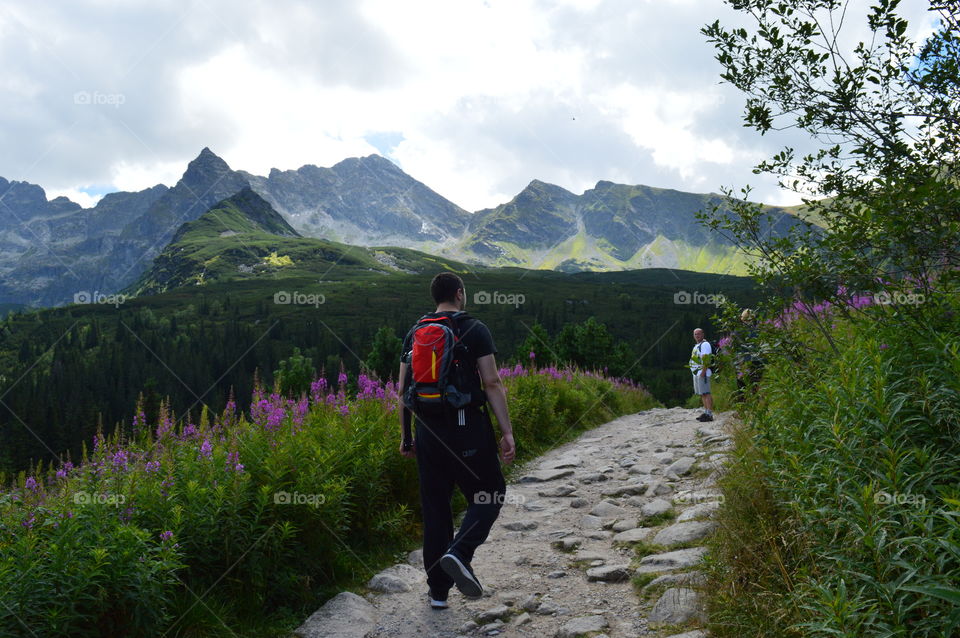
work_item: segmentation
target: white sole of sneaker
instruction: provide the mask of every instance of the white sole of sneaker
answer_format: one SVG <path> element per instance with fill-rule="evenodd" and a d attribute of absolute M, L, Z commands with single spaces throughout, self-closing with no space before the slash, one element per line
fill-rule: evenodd
<path fill-rule="evenodd" d="M 447 609 L 448 605 L 447 601 L 439 601 L 432 599 L 430 601 L 430 607 L 433 609 Z"/>
<path fill-rule="evenodd" d="M 468 598 L 481 598 L 483 591 L 482 587 L 480 584 L 461 561 L 455 555 L 449 554 L 445 554 L 440 560 L 440 566 L 454 581 L 457 587 L 464 596 Z"/>

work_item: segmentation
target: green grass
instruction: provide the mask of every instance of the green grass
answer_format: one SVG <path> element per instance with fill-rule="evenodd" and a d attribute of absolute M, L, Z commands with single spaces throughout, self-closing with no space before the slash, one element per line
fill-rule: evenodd
<path fill-rule="evenodd" d="M 875 307 L 856 324 L 835 318 L 832 331 L 835 353 L 815 330 L 798 320 L 783 330 L 782 340 L 805 346 L 768 363 L 759 392 L 743 411 L 745 423 L 737 432 L 728 473 L 719 481 L 726 500 L 719 514 L 720 529 L 711 542 L 710 594 L 711 634 L 719 638 L 775 636 L 926 638 L 959 635 L 960 623 L 960 443 L 960 307 L 956 295 L 941 295 L 910 322 L 899 316 L 896 308 Z"/>

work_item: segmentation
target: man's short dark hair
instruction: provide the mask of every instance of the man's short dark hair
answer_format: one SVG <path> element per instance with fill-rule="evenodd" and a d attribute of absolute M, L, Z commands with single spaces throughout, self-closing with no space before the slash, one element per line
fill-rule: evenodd
<path fill-rule="evenodd" d="M 457 291 L 465 288 L 462 279 L 456 274 L 449 272 L 441 272 L 434 277 L 431 283 L 431 293 L 434 300 L 437 304 L 455 301 Z"/>

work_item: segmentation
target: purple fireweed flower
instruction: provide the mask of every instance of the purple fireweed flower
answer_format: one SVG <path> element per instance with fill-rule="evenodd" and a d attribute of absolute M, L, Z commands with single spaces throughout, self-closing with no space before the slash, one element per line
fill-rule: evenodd
<path fill-rule="evenodd" d="M 349 414 L 349 407 L 346 403 L 342 405 L 338 406 L 338 411 L 339 411 L 341 415 L 346 416 Z"/>
<path fill-rule="evenodd" d="M 530 360 L 532 361 L 535 360 L 536 356 L 536 354 L 535 352 L 531 350 L 528 355 Z"/>
<path fill-rule="evenodd" d="M 236 404 L 232 397 L 228 401 L 225 406 L 221 423 L 222 427 L 230 427 L 236 423 Z"/>
<path fill-rule="evenodd" d="M 280 429 L 280 424 L 283 423 L 283 419 L 288 413 L 280 406 L 271 406 L 270 410 L 267 414 L 267 421 L 263 427 L 270 432 L 275 432 Z"/>
<path fill-rule="evenodd" d="M 209 439 L 204 439 L 200 447 L 199 452 L 198 461 L 200 458 L 204 458 L 208 459 L 212 457 L 212 453 L 213 447 Z"/>
<path fill-rule="evenodd" d="M 173 537 L 173 532 L 171 531 L 165 531 L 161 532 L 160 537 L 160 538 L 162 542 L 170 541 Z"/>
<path fill-rule="evenodd" d="M 66 462 L 57 470 L 56 475 L 57 478 L 66 478 L 74 466 L 70 461 Z"/>
<path fill-rule="evenodd" d="M 150 473 L 159 472 L 161 465 L 160 461 L 156 460 L 148 461 L 145 465 L 145 470 Z"/>
<path fill-rule="evenodd" d="M 34 525 L 35 521 L 35 515 L 32 514 L 20 524 L 27 529 L 32 529 Z"/>
<path fill-rule="evenodd" d="M 121 449 L 114 453 L 111 459 L 112 464 L 114 468 L 118 470 L 125 470 L 129 461 L 129 456 L 126 451 Z"/>
<path fill-rule="evenodd" d="M 293 405 L 293 422 L 295 429 L 299 430 L 303 425 L 306 416 L 309 411 L 309 403 L 307 397 L 304 395 Z"/>
<path fill-rule="evenodd" d="M 144 412 L 140 409 L 134 417 L 132 425 L 134 435 L 138 434 L 142 430 L 146 424 L 146 420 Z"/>
<path fill-rule="evenodd" d="M 348 376 L 342 369 L 338 376 L 338 386 L 342 386 L 346 384 L 348 380 Z"/>
<path fill-rule="evenodd" d="M 31 491 L 36 491 L 38 487 L 38 484 L 34 477 L 31 476 L 26 478 L 25 484 L 25 488 Z"/>
<path fill-rule="evenodd" d="M 256 423 L 263 424 L 270 409 L 270 402 L 265 399 L 261 398 L 254 401 L 251 405 L 250 412 L 251 420 Z"/>
<path fill-rule="evenodd" d="M 186 440 L 195 437 L 200 433 L 196 426 L 192 423 L 188 423 L 182 430 L 181 439 Z"/>
<path fill-rule="evenodd" d="M 156 438 L 161 439 L 168 433 L 172 430 L 173 426 L 173 422 L 168 414 L 164 413 L 160 423 L 157 427 L 156 432 Z"/>

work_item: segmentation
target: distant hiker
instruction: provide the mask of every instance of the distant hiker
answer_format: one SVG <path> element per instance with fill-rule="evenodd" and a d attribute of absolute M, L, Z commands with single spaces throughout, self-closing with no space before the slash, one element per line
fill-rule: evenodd
<path fill-rule="evenodd" d="M 700 422 L 713 421 L 713 402 L 710 387 L 712 349 L 711 345 L 704 337 L 704 331 L 698 328 L 693 331 L 693 336 L 696 344 L 693 348 L 689 362 L 689 366 L 693 374 L 694 393 L 700 395 L 704 409 L 703 413 L 696 418 Z"/>
<path fill-rule="evenodd" d="M 763 365 L 756 342 L 757 334 L 754 313 L 749 309 L 744 309 L 740 316 L 741 326 L 731 334 L 731 344 L 734 354 L 734 361 L 737 377 L 737 401 L 742 403 L 746 391 L 751 390 L 759 382 Z"/>
<path fill-rule="evenodd" d="M 514 460 L 515 447 L 505 393 L 494 356 L 496 351 L 490 331 L 483 323 L 463 312 L 466 296 L 463 281 L 455 274 L 444 272 L 433 277 L 431 291 L 437 310 L 422 317 L 404 338 L 399 375 L 403 434 L 400 451 L 404 456 L 417 458 L 424 529 L 423 559 L 427 577 L 431 608 L 446 609 L 448 593 L 453 584 L 469 599 L 479 598 L 484 591 L 470 565 L 476 549 L 484 542 L 501 509 L 506 487 L 498 456 L 506 465 Z M 467 499 L 467 512 L 455 536 L 450 499 L 455 484 Z M 502 436 L 498 446 L 486 402 L 496 415 Z M 411 411 L 416 418 L 415 437 L 410 436 Z"/>

